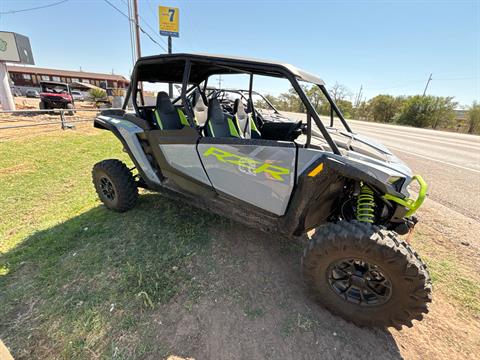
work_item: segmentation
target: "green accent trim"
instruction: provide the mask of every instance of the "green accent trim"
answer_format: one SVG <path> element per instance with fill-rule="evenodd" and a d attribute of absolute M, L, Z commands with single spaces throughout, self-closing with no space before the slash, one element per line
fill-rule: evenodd
<path fill-rule="evenodd" d="M 251 116 L 249 114 L 249 120 L 251 125 L 251 129 L 257 132 L 258 133 L 260 133 L 256 126 L 255 122 Z"/>
<path fill-rule="evenodd" d="M 180 118 L 181 124 L 185 126 L 190 127 L 190 125 L 187 118 L 183 112 L 180 108 L 177 108 L 177 111 Z"/>
<path fill-rule="evenodd" d="M 234 116 L 235 124 L 241 135 L 240 137 L 244 138 L 243 137 L 246 135 L 242 132 L 244 131 L 242 130 L 238 120 L 237 116 Z"/>
<path fill-rule="evenodd" d="M 234 136 L 235 137 L 240 138 L 240 136 L 231 118 L 227 118 L 227 122 L 229 127 L 230 135 Z"/>
<path fill-rule="evenodd" d="M 428 187 L 427 183 L 424 180 L 420 175 L 416 175 L 412 177 L 412 183 L 415 179 L 417 181 L 420 187 L 420 192 L 419 190 L 418 196 L 416 200 L 408 198 L 409 199 L 403 199 L 389 194 L 385 194 L 382 199 L 384 199 L 393 201 L 409 209 L 405 216 L 407 217 L 413 215 L 423 203 L 425 199 L 427 193 Z"/>
<path fill-rule="evenodd" d="M 162 131 L 163 129 L 163 125 L 161 121 L 160 117 L 158 113 L 155 108 L 155 110 L 153 110 L 153 112 L 155 116 L 157 124 L 160 128 Z"/>
<path fill-rule="evenodd" d="M 211 121 L 207 120 L 208 122 L 208 126 L 211 133 L 212 137 L 215 137 L 215 132 L 214 134 L 213 128 L 211 124 Z"/>

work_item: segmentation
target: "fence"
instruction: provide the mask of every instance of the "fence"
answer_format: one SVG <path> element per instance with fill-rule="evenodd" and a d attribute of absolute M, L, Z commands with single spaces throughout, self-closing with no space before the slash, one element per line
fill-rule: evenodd
<path fill-rule="evenodd" d="M 90 122 L 93 120 L 93 116 L 87 119 L 81 118 L 79 119 L 75 114 L 86 112 L 96 113 L 94 115 L 98 114 L 103 109 L 60 109 L 38 110 L 0 110 L 0 131 L 5 130 L 45 126 L 58 124 L 62 130 L 71 129 L 75 128 L 75 123 Z M 58 115 L 58 121 L 38 121 L 38 119 L 28 119 L 27 116 L 21 119 L 16 119 L 13 117 L 4 118 L 2 114 L 22 115 L 29 115 L 29 117 L 40 115 Z M 18 124 L 4 126 L 4 123 L 12 124 L 16 123 Z M 72 111 L 74 115 L 71 115 Z"/>

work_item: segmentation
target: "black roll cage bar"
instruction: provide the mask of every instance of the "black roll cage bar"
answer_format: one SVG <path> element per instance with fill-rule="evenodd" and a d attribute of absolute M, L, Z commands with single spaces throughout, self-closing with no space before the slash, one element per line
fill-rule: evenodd
<path fill-rule="evenodd" d="M 311 122 L 312 116 L 315 123 L 335 155 L 341 155 L 339 148 L 333 140 L 307 96 L 297 81 L 297 77 L 284 67 L 278 67 L 278 71 L 288 80 L 299 96 L 307 111 L 307 136 L 306 147 L 310 146 L 311 138 Z M 191 68 L 192 60 L 187 57 L 185 61 L 182 83 L 182 88 L 180 97 L 185 108 L 190 126 L 195 127 L 191 120 L 194 118 L 193 111 L 187 99 L 186 94 L 196 87 L 199 87 L 202 81 L 192 85 L 187 89 Z M 132 97 L 132 104 L 137 115 L 139 114 L 139 110 L 137 102 L 137 95 L 139 91 L 138 85 L 137 69 L 142 60 L 140 58 L 135 65 L 122 109 L 126 110 L 131 95 Z M 333 127 L 333 112 L 335 112 L 345 128 L 348 132 L 352 132 L 342 113 L 329 94 L 325 86 L 312 83 L 314 86 L 318 86 L 329 103 L 331 111 L 331 118 L 330 127 Z M 252 99 L 254 71 L 248 71 L 229 66 L 218 64 L 218 67 L 236 71 L 240 73 L 250 74 L 249 91 L 249 99 L 252 111 L 255 115 L 253 100 Z M 204 80 L 204 92 L 207 88 L 207 82 L 209 77 L 216 74 L 211 72 Z M 210 64 L 215 62 L 209 59 L 205 63 Z M 194 63 L 201 63 L 204 61 L 198 60 L 193 60 Z M 260 64 L 259 68 L 265 69 Z"/>

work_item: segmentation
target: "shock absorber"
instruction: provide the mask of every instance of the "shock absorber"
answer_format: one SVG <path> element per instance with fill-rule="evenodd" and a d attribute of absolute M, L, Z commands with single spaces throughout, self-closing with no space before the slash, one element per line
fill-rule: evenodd
<path fill-rule="evenodd" d="M 360 222 L 373 223 L 375 220 L 375 202 L 373 190 L 365 184 L 361 184 L 360 191 L 357 200 L 356 215 L 356 219 Z"/>

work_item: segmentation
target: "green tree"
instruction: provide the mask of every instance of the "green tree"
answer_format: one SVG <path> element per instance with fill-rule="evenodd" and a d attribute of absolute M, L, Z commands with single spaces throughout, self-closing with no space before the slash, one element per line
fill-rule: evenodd
<path fill-rule="evenodd" d="M 399 111 L 404 101 L 404 98 L 398 97 L 394 97 L 390 95 L 378 95 L 373 98 L 369 100 L 368 105 L 369 109 L 369 114 L 374 122 L 378 122 L 385 123 L 389 123 L 393 122 L 394 117 Z"/>
<path fill-rule="evenodd" d="M 342 113 L 345 118 L 350 118 L 352 117 L 353 109 L 353 105 L 351 101 L 345 100 L 338 100 L 336 103 L 338 107 Z"/>
<path fill-rule="evenodd" d="M 457 104 L 452 101 L 453 97 L 418 96 L 409 97 L 405 102 L 397 119 L 397 123 L 419 127 L 430 127 L 434 129 L 447 125 L 454 120 L 455 116 L 454 108 Z"/>
<path fill-rule="evenodd" d="M 467 114 L 468 128 L 468 133 L 471 134 L 480 134 L 480 104 L 475 101 L 470 108 Z"/>

